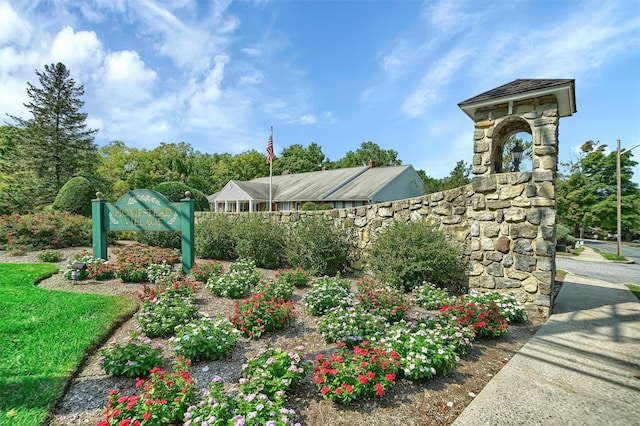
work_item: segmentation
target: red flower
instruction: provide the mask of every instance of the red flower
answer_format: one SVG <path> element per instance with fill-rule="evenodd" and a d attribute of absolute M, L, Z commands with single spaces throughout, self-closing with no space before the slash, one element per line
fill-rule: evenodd
<path fill-rule="evenodd" d="M 321 392 L 323 395 L 328 393 L 331 390 L 326 386 L 324 386 L 321 390 Z"/>
<path fill-rule="evenodd" d="M 376 391 L 377 395 L 381 395 L 384 394 L 384 390 L 380 384 L 378 383 L 374 386 L 376 387 Z"/>
<path fill-rule="evenodd" d="M 151 417 L 151 412 L 147 412 L 143 414 L 143 419 L 145 420 L 149 420 Z"/>

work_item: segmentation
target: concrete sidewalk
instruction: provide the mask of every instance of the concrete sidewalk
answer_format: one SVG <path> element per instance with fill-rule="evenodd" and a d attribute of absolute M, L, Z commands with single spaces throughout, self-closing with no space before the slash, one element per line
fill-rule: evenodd
<path fill-rule="evenodd" d="M 503 425 L 640 425 L 640 302 L 626 286 L 573 275 L 567 275 L 550 318 L 538 331 L 486 386 L 452 425 L 458 426 Z"/>

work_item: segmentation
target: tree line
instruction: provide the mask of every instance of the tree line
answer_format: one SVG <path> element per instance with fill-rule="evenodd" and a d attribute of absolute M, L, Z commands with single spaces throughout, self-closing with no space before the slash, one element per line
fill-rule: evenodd
<path fill-rule="evenodd" d="M 138 188 L 152 188 L 163 182 L 180 182 L 207 195 L 220 191 L 230 180 L 249 180 L 270 174 L 265 154 L 252 150 L 234 155 L 227 153 L 201 153 L 185 142 L 173 143 L 161 142 L 157 147 L 148 150 L 129 147 L 122 141 L 117 140 L 99 148 L 95 143 L 96 129 L 87 128 L 87 114 L 82 112 L 84 87 L 76 84 L 65 65 L 58 63 L 44 66 L 44 71 L 36 71 L 39 85 L 27 83 L 27 91 L 30 101 L 24 104 L 30 114 L 28 118 L 9 116 L 14 122 L 0 127 L 0 214 L 38 211 L 51 205 L 63 185 L 72 178 L 80 176 L 85 178 L 111 202 L 130 190 Z M 587 140 L 579 157 L 564 165 L 557 182 L 558 220 L 578 234 L 581 228 L 589 232 L 598 229 L 608 231 L 615 230 L 616 207 L 615 152 L 608 152 L 606 145 Z M 273 160 L 273 174 L 296 173 L 367 165 L 371 160 L 377 167 L 403 164 L 395 150 L 382 148 L 372 141 L 367 141 L 354 151 L 348 151 L 343 158 L 332 162 L 322 151 L 322 147 L 312 141 L 306 148 L 300 144 L 293 144 L 283 149 Z M 622 156 L 622 225 L 625 236 L 636 238 L 640 233 L 640 198 L 637 185 L 632 182 L 634 161 L 630 152 Z M 443 178 L 432 178 L 422 170 L 416 170 L 424 184 L 426 194 L 466 185 L 471 179 L 471 165 L 459 160 L 449 175 Z M 510 149 L 506 148 L 503 161 L 508 170 L 511 166 Z M 531 143 L 519 140 L 528 156 L 531 151 Z M 514 145 L 517 139 L 513 135 L 506 145 Z"/>
<path fill-rule="evenodd" d="M 265 154 L 252 150 L 234 155 L 227 153 L 203 153 L 193 149 L 188 143 L 162 143 L 150 150 L 129 147 L 122 141 L 117 140 L 99 148 L 94 141 L 98 130 L 87 128 L 87 114 L 82 112 L 84 87 L 76 84 L 65 64 L 58 63 L 44 66 L 44 71 L 36 71 L 39 84 L 27 83 L 27 91 L 30 101 L 24 104 L 31 117 L 25 118 L 9 115 L 13 123 L 0 127 L 0 214 L 36 211 L 51 205 L 63 185 L 74 177 L 83 176 L 108 199 L 114 201 L 128 191 L 138 188 L 151 188 L 163 182 L 172 181 L 182 182 L 208 195 L 219 191 L 231 180 L 249 180 L 270 174 Z M 280 174 L 284 172 L 297 173 L 367 165 L 371 160 L 377 166 L 390 166 L 403 164 L 395 150 L 382 148 L 372 141 L 367 141 L 354 151 L 348 151 L 343 158 L 333 162 L 322 152 L 322 148 L 313 141 L 306 148 L 299 144 L 293 144 L 283 149 L 273 162 L 273 174 Z M 469 166 L 459 161 L 450 178 L 442 179 L 431 178 L 423 171 L 418 171 L 430 191 L 445 189 L 469 182 Z"/>

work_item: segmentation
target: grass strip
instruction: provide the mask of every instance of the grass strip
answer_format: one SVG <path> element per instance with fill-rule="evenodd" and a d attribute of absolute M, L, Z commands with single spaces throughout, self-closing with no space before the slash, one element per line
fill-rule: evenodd
<path fill-rule="evenodd" d="M 68 381 L 87 355 L 110 335 L 115 326 L 133 314 L 137 308 L 137 301 L 130 298 L 46 290 L 33 285 L 58 271 L 55 265 L 42 263 L 38 264 L 0 264 L 0 425 L 6 424 L 31 426 L 43 424 L 57 401 L 62 395 Z"/>
<path fill-rule="evenodd" d="M 591 246 L 590 246 L 593 250 L 602 256 L 607 260 L 614 261 L 628 261 L 628 259 L 622 256 L 618 256 L 618 255 L 613 253 L 605 252 L 595 247 Z"/>
<path fill-rule="evenodd" d="M 640 300 L 640 286 L 632 284 L 627 284 L 627 286 L 638 299 Z"/>

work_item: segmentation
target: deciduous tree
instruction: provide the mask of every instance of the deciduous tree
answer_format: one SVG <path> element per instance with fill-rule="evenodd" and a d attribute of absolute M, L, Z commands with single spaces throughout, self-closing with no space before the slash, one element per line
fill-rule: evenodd
<path fill-rule="evenodd" d="M 611 233 L 615 233 L 617 228 L 616 222 L 617 214 L 616 151 L 609 152 L 607 145 L 587 140 L 581 147 L 581 154 L 577 161 L 565 166 L 568 173 L 559 179 L 557 187 L 557 201 L 559 221 L 572 228 L 574 235 L 578 235 L 580 227 L 586 229 L 601 228 Z M 624 236 L 640 228 L 640 213 L 635 209 L 634 205 L 640 197 L 636 183 L 632 182 L 633 173 L 632 169 L 637 163 L 630 152 L 622 155 L 621 160 L 621 222 Z"/>

